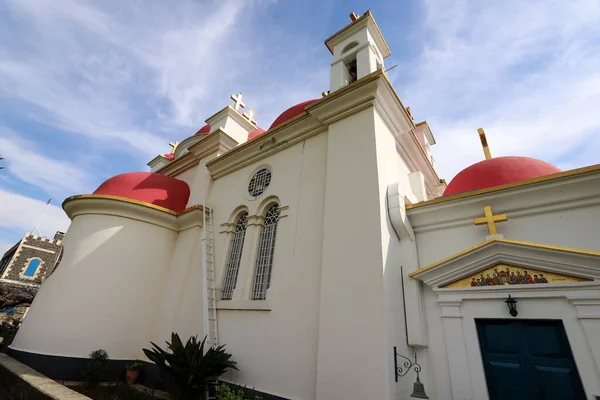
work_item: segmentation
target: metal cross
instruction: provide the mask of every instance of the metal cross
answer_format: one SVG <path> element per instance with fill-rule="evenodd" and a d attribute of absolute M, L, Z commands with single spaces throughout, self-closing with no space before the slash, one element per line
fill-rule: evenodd
<path fill-rule="evenodd" d="M 176 149 L 179 144 L 179 142 L 177 141 L 175 142 L 170 142 L 169 144 L 172 148 L 172 149 L 171 153 L 174 154 Z"/>
<path fill-rule="evenodd" d="M 490 206 L 484 206 L 484 217 L 479 217 L 474 219 L 475 226 L 476 225 L 488 224 L 487 225 L 490 235 L 497 235 L 496 222 L 503 222 L 508 220 L 507 215 L 503 214 L 493 215 L 492 210 Z"/>
<path fill-rule="evenodd" d="M 253 120 L 254 112 L 253 110 L 248 111 L 250 112 L 243 113 L 243 115 L 251 124 L 256 125 L 257 122 L 254 118 Z"/>
<path fill-rule="evenodd" d="M 484 153 L 486 159 L 490 159 L 492 158 L 490 150 L 487 141 L 485 133 L 483 129 L 484 128 L 478 128 L 478 132 Z"/>
<path fill-rule="evenodd" d="M 236 95 L 231 94 L 230 99 L 234 101 L 234 109 L 238 111 L 239 111 L 240 108 L 245 108 L 245 104 L 242 101 L 242 93 L 239 93 Z"/>

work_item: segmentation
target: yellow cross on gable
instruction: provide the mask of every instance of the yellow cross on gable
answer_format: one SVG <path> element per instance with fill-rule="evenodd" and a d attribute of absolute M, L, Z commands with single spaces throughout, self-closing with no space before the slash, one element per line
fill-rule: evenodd
<path fill-rule="evenodd" d="M 178 147 L 179 143 L 178 141 L 174 142 L 170 142 L 169 145 L 170 147 L 171 145 L 172 149 L 171 153 L 174 154 L 177 147 Z"/>
<path fill-rule="evenodd" d="M 503 222 L 508 220 L 507 215 L 503 214 L 493 215 L 492 210 L 490 206 L 484 206 L 484 217 L 479 217 L 474 219 L 475 225 L 487 224 L 490 235 L 497 235 L 496 222 Z"/>

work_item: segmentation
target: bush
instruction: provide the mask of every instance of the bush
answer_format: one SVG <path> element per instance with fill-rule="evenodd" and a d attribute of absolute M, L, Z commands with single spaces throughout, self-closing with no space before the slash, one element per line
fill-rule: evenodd
<path fill-rule="evenodd" d="M 140 370 L 144 367 L 144 363 L 143 362 L 139 360 L 135 360 L 133 363 L 126 366 L 126 370 L 136 371 Z"/>
<path fill-rule="evenodd" d="M 108 353 L 104 349 L 100 349 L 92 352 L 89 356 L 89 360 L 84 371 L 84 375 L 86 379 L 90 384 L 95 385 L 99 382 L 102 377 L 106 372 L 108 367 L 109 361 Z"/>
<path fill-rule="evenodd" d="M 242 388 L 236 388 L 227 384 L 222 383 L 217 386 L 216 391 L 217 396 L 216 399 L 219 400 L 262 400 L 262 398 L 258 396 L 249 394 L 245 392 Z"/>
<path fill-rule="evenodd" d="M 223 346 L 208 349 L 205 354 L 204 349 L 206 337 L 199 343 L 196 336 L 190 337 L 184 346 L 177 333 L 172 333 L 171 343 L 166 341 L 168 352 L 151 342 L 153 349 L 143 349 L 145 354 L 158 368 L 160 372 L 160 379 L 173 400 L 205 399 L 209 383 L 213 382 L 229 369 L 237 370 L 236 362 L 231 359 L 232 355 L 226 352 Z"/>

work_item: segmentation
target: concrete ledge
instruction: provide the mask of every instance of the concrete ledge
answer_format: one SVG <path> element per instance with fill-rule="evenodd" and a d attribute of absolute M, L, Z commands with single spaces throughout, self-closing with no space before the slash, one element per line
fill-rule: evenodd
<path fill-rule="evenodd" d="M 0 387 L 9 397 L 18 400 L 22 399 L 39 400 L 84 400 L 89 398 L 74 391 L 50 379 L 18 361 L 4 354 L 0 354 Z"/>

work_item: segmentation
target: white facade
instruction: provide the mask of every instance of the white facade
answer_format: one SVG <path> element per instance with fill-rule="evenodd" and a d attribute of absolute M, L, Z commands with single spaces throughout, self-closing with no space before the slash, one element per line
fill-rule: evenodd
<path fill-rule="evenodd" d="M 150 163 L 152 170 L 185 181 L 191 189 L 187 211 L 178 213 L 127 199 L 88 195 L 68 199 L 63 206 L 73 221 L 64 241 L 65 253 L 60 267 L 43 286 L 12 346 L 14 351 L 68 357 L 86 357 L 93 349 L 105 348 L 114 360 L 143 358 L 142 347 L 168 340 L 172 331 L 184 337 L 218 332 L 218 340 L 234 357 L 241 371 L 228 373 L 224 378 L 288 399 L 407 399 L 413 389 L 414 372 L 395 380 L 393 347 L 410 358 L 417 353 L 422 369 L 420 377 L 431 399 L 489 399 L 474 321 L 479 318 L 510 318 L 504 300 L 509 293 L 518 299 L 519 319 L 562 319 L 587 397 L 600 393 L 600 267 L 600 245 L 597 239 L 600 222 L 600 168 L 513 187 L 439 199 L 445 187 L 434 168 L 430 145 L 436 144 L 427 123 L 415 125 L 381 68 L 389 50 L 369 12 L 326 41 L 333 55 L 330 95 L 307 106 L 304 112 L 248 142 L 243 141 L 255 127 L 229 106 L 208 119 L 212 133 L 185 139 L 174 152 L 174 161 L 158 157 Z M 441 287 L 495 264 L 510 263 L 587 279 L 577 283 L 449 289 Z M 266 212 L 275 203 L 280 209 L 270 283 L 265 300 L 252 300 L 256 260 Z M 217 294 L 222 286 L 236 220 L 245 212 L 248 220 L 233 299 L 216 301 L 216 326 L 211 326 L 211 284 L 207 277 L 213 264 Z M 497 224 L 501 235 L 490 238 L 485 225 L 473 225 L 473 219 L 483 215 L 483 206 L 491 206 L 495 213 L 507 213 L 508 221 Z M 247 189 L 254 174 L 265 167 L 271 172 L 271 182 L 261 195 L 254 198 Z M 357 81 L 347 80 L 346 53 L 357 56 Z M 212 208 L 212 232 L 202 223 L 208 216 L 199 205 Z M 205 237 L 212 237 L 214 264 L 206 256 Z"/>

